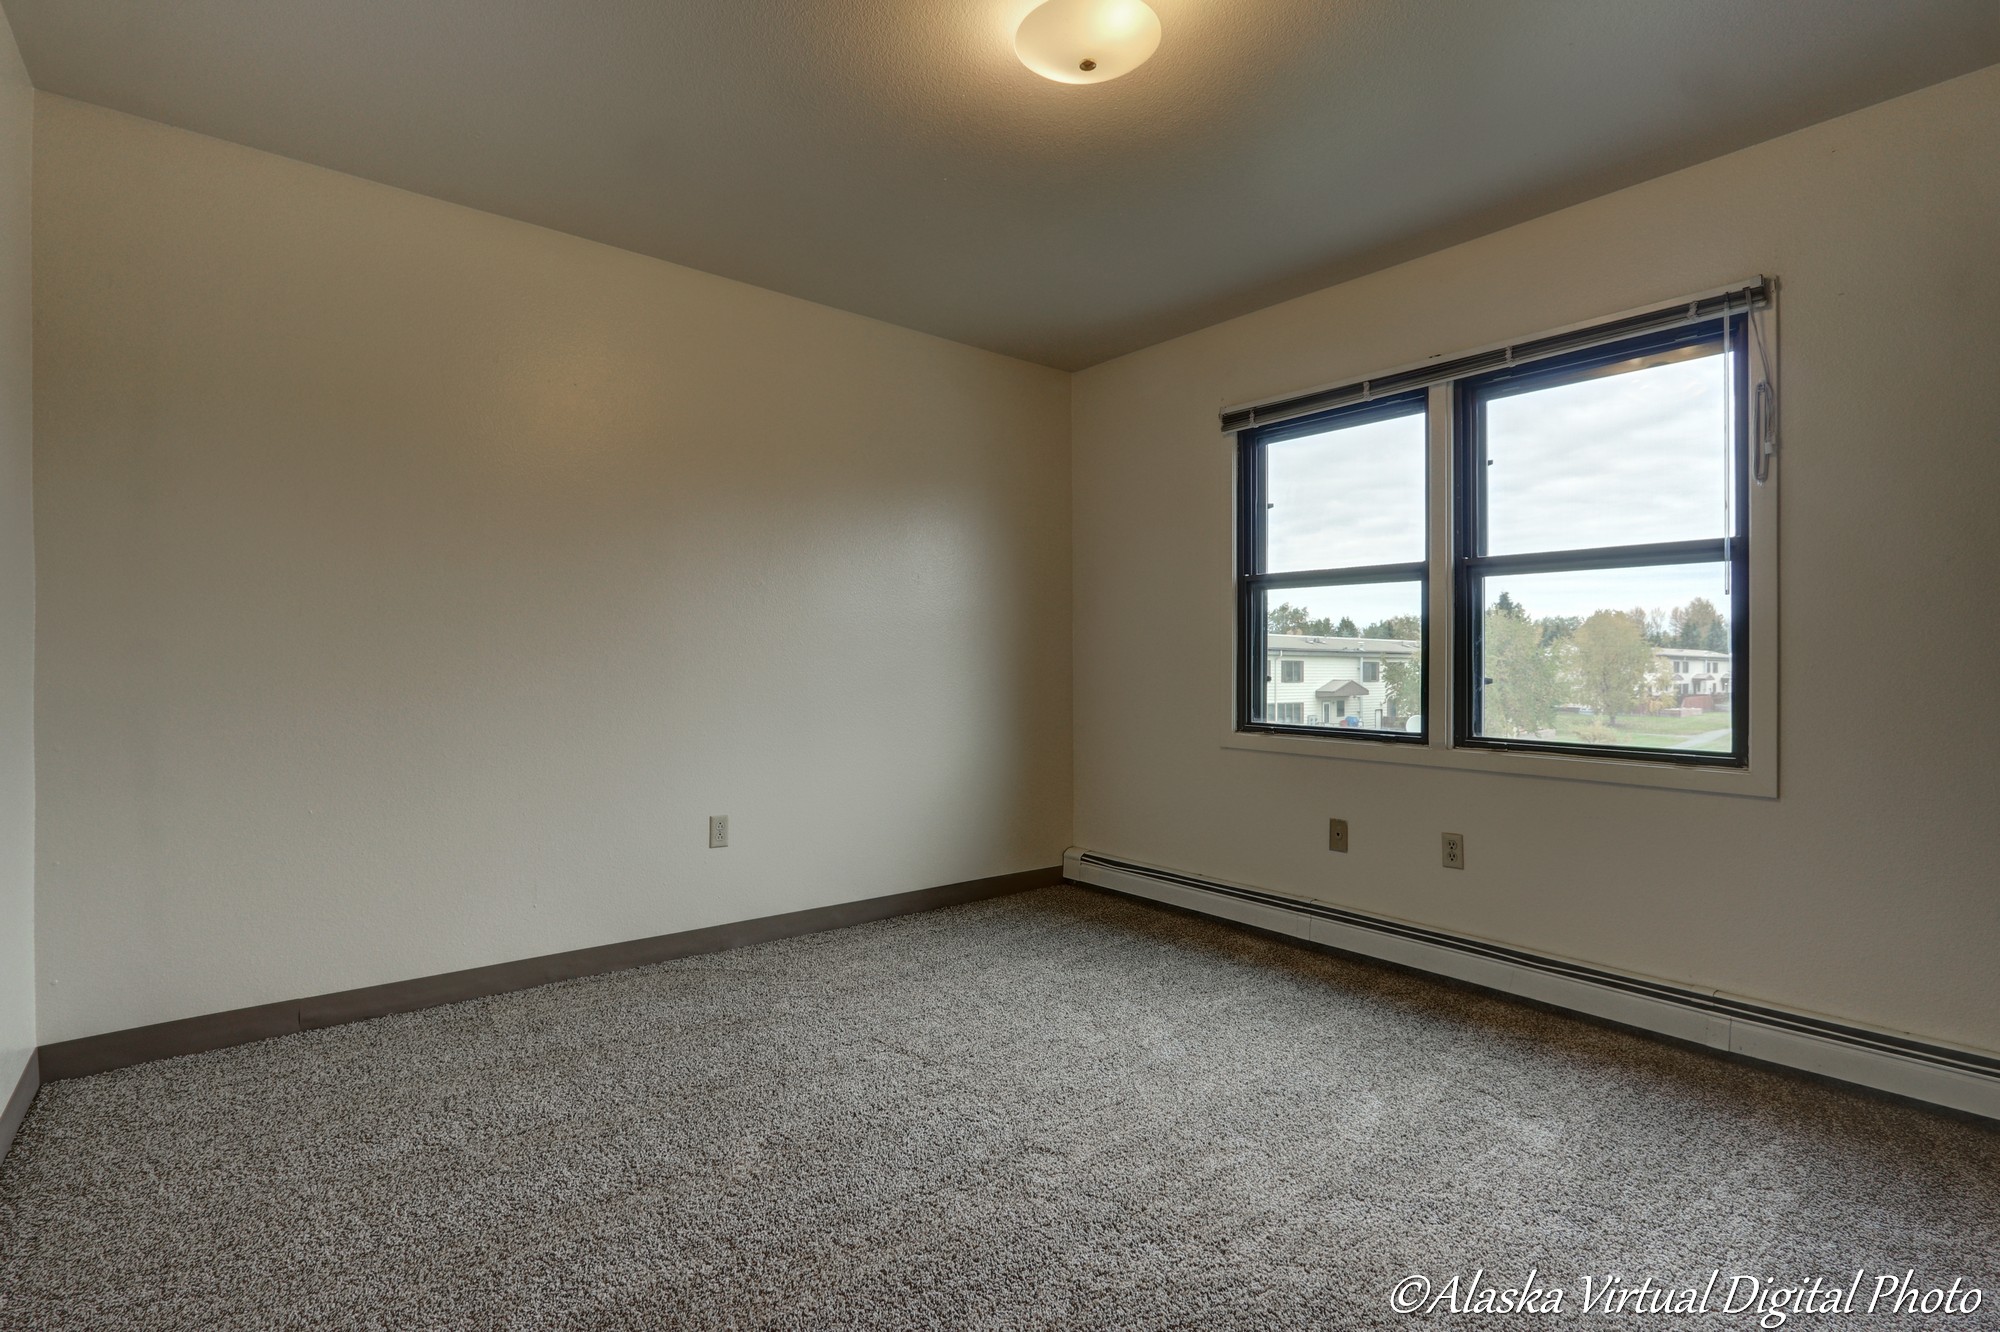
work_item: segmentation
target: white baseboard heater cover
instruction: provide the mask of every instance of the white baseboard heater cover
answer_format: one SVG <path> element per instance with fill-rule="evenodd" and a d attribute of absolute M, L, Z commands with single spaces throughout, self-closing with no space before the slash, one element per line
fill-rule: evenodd
<path fill-rule="evenodd" d="M 1576 963 L 1380 917 L 1072 848 L 1065 855 L 1066 878 L 1478 985 L 1613 1022 L 2000 1121 L 2000 1056 L 1947 1045 Z"/>

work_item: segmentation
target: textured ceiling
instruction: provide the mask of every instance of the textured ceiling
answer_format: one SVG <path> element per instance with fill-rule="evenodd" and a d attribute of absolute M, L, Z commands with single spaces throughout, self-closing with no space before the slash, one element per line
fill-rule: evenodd
<path fill-rule="evenodd" d="M 1060 367 L 1075 368 L 2000 59 L 2000 3 L 1995 0 L 1151 0 L 1166 28 L 1158 57 L 1128 78 L 1096 86 L 1057 85 L 1027 72 L 1012 56 L 1011 33 L 1030 0 L 4 0 L 35 84 L 55 92 Z"/>

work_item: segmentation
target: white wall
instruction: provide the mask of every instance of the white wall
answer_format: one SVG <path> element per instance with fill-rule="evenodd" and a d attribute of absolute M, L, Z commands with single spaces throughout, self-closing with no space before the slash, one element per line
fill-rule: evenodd
<path fill-rule="evenodd" d="M 5 16 L 0 13 L 0 1104 L 12 1091 L 36 1042 L 34 946 L 34 876 L 35 769 L 34 762 L 35 576 L 32 483 L 30 191 L 34 95 Z"/>
<path fill-rule="evenodd" d="M 2000 635 L 1994 579 L 2000 542 L 2000 69 L 1991 69 L 1087 370 L 1074 383 L 1076 827 L 1082 847 L 1267 887 L 1545 951 L 1989 1048 L 2000 1048 L 2000 876 L 1991 847 L 2000 797 Z M 1762 273 L 1783 279 L 1781 798 L 1772 801 L 1224 750 L 1231 671 L 1231 462 L 1216 408 L 1514 338 Z M 1468 870 L 1439 867 L 1439 832 L 1466 834 Z M 1350 819 L 1353 851 L 1325 850 L 1325 819 Z M 1133 644 L 1165 642 L 1174 653 L 1136 653 Z"/>
<path fill-rule="evenodd" d="M 39 938 L 44 1042 L 216 1010 L 1055 864 L 1070 839 L 1068 379 L 1059 373 L 535 228 L 43 94 L 35 154 L 37 515 L 41 537 Z M 734 847 L 705 849 L 709 813 L 732 815 Z"/>

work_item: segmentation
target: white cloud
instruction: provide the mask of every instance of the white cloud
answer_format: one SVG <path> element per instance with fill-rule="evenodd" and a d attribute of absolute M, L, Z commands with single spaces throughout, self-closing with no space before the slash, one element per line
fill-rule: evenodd
<path fill-rule="evenodd" d="M 1487 404 L 1488 554 L 1700 539 L 1723 535 L 1726 470 L 1723 359 L 1719 353 L 1493 400 Z"/>
<path fill-rule="evenodd" d="M 1715 538 L 1725 530 L 1725 358 L 1712 354 L 1493 400 L 1488 405 L 1489 554 Z M 1275 443 L 1268 448 L 1267 568 L 1280 571 L 1404 562 L 1424 559 L 1425 417 L 1417 414 Z M 1600 609 L 1669 610 L 1699 596 L 1728 611 L 1721 566 L 1703 565 L 1491 579 L 1488 598 L 1507 590 L 1535 616 L 1586 616 Z M 1346 614 L 1360 624 L 1415 609 L 1413 588 L 1346 587 L 1296 590 L 1272 596 L 1337 620 Z"/>
<path fill-rule="evenodd" d="M 1424 558 L 1424 416 L 1419 413 L 1275 443 L 1267 448 L 1267 568 L 1272 571 L 1322 569 L 1419 561 Z"/>

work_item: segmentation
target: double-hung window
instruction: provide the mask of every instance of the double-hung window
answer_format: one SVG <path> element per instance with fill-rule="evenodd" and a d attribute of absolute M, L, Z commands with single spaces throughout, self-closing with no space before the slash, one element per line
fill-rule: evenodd
<path fill-rule="evenodd" d="M 1246 499 L 1241 529 L 1239 614 L 1242 655 L 1240 722 L 1251 729 L 1359 732 L 1380 740 L 1423 741 L 1428 577 L 1426 499 L 1428 396 L 1421 390 L 1311 415 L 1244 436 L 1238 488 Z"/>
<path fill-rule="evenodd" d="M 1772 281 L 1743 286 L 1610 321 L 1222 414 L 1238 445 L 1236 732 L 1254 746 L 1618 781 L 1610 769 L 1681 769 L 1683 774 L 1630 780 L 1773 793 L 1772 731 L 1751 729 L 1753 661 L 1769 717 L 1770 657 L 1753 658 L 1753 636 L 1772 639 L 1775 412 Z M 1748 769 L 1760 735 L 1763 774 L 1687 771 Z M 1553 766 L 1535 754 L 1598 762 Z M 1297 743 L 1286 736 L 1338 740 L 1324 747 Z"/>
<path fill-rule="evenodd" d="M 1747 480 L 1744 435 L 1745 316 L 1733 315 L 1468 378 L 1458 384 L 1459 574 L 1456 596 L 1456 742 L 1462 746 L 1560 750 L 1698 764 L 1742 764 L 1747 736 L 1744 701 L 1729 695 L 1730 707 L 1688 707 L 1674 688 L 1671 648 L 1694 648 L 1731 654 L 1733 679 L 1745 680 L 1749 548 L 1741 524 Z"/>

